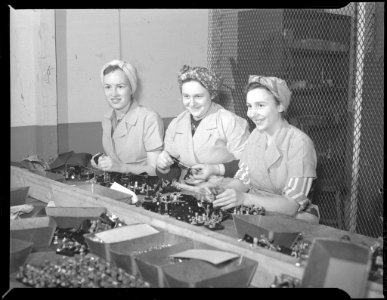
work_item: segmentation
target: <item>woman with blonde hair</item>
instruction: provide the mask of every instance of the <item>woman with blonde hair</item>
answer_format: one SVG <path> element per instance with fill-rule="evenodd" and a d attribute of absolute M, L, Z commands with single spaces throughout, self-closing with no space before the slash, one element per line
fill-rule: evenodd
<path fill-rule="evenodd" d="M 103 133 L 102 138 L 102 142 L 105 155 L 99 157 L 97 164 L 94 159 L 98 154 L 94 155 L 91 161 L 92 166 L 100 169 L 104 171 L 139 174 L 146 172 L 150 175 L 155 175 L 155 169 L 157 157 L 163 149 L 163 138 L 164 132 L 163 123 L 159 115 L 155 112 L 140 105 L 134 97 L 137 86 L 137 73 L 134 66 L 126 62 L 119 60 L 113 60 L 104 65 L 101 71 L 101 79 L 107 101 L 111 108 L 104 116 L 102 123 Z"/>

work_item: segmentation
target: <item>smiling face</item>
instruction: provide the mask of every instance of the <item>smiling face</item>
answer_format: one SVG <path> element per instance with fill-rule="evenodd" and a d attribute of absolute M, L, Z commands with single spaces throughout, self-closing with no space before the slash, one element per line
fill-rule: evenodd
<path fill-rule="evenodd" d="M 277 103 L 276 99 L 270 92 L 263 88 L 256 88 L 251 90 L 247 93 L 246 100 L 247 108 L 248 106 L 247 116 L 255 123 L 256 127 L 259 131 L 264 131 L 271 135 L 275 132 L 280 125 L 282 118 L 281 114 L 284 110 L 282 104 Z"/>
<path fill-rule="evenodd" d="M 119 111 L 125 111 L 131 103 L 131 99 L 132 91 L 129 80 L 125 73 L 122 70 L 118 69 L 109 73 L 104 76 L 103 81 L 104 90 L 107 100 L 109 104 L 114 110 Z"/>
<path fill-rule="evenodd" d="M 193 117 L 196 120 L 202 119 L 206 114 L 210 107 L 212 102 L 210 95 L 207 89 L 200 84 L 199 82 L 195 81 L 189 81 L 182 84 L 182 98 L 183 104 Z"/>

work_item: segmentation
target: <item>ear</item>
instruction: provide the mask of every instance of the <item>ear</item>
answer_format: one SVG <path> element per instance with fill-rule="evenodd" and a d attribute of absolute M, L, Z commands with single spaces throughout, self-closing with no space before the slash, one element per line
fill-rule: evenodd
<path fill-rule="evenodd" d="M 285 109 L 283 105 L 284 104 L 280 104 L 278 107 L 278 111 L 281 113 L 285 111 Z"/>

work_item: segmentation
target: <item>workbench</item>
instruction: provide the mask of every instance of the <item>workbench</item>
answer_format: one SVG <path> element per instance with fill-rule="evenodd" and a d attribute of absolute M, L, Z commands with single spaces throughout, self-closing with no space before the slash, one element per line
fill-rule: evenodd
<path fill-rule="evenodd" d="M 301 280 L 304 272 L 304 266 L 297 266 L 298 259 L 284 254 L 259 247 L 252 248 L 250 243 L 241 241 L 238 237 L 232 219 L 225 220 L 222 224 L 224 229 L 217 231 L 211 231 L 206 228 L 189 224 L 178 220 L 166 215 L 162 215 L 125 203 L 72 186 L 62 182 L 56 181 L 34 173 L 22 168 L 11 166 L 11 188 L 30 186 L 29 196 L 44 203 L 54 201 L 56 206 L 79 207 L 104 207 L 111 213 L 117 216 L 128 224 L 139 223 L 146 223 L 157 228 L 201 242 L 214 246 L 222 250 L 233 252 L 254 260 L 259 263 L 251 282 L 252 287 L 268 287 L 273 283 L 275 276 L 279 277 L 285 274 Z M 371 247 L 376 242 L 375 238 L 365 236 L 336 229 L 328 226 L 311 224 L 303 221 L 292 222 L 298 231 L 303 233 L 305 238 L 311 240 L 315 237 L 341 238 L 346 235 L 355 243 L 360 243 Z M 368 281 L 366 298 L 383 297 L 383 288 L 381 283 Z"/>

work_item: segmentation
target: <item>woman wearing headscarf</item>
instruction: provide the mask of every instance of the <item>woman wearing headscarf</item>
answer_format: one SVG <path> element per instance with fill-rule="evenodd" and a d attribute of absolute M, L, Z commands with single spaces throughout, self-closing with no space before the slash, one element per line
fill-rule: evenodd
<path fill-rule="evenodd" d="M 265 211 L 283 214 L 317 223 L 319 219 L 318 207 L 312 204 L 308 197 L 311 185 L 316 175 L 317 158 L 315 149 L 312 141 L 304 132 L 289 124 L 283 117 L 290 103 L 291 93 L 285 81 L 275 77 L 267 77 L 251 75 L 246 90 L 247 115 L 255 123 L 256 127 L 251 134 L 239 164 L 239 169 L 233 181 L 228 184 L 225 191 L 217 196 L 213 203 L 215 207 L 226 209 L 241 205 L 254 205 L 263 207 Z"/>
<path fill-rule="evenodd" d="M 178 76 L 178 82 L 182 97 L 182 102 L 186 110 L 173 119 L 168 127 L 164 141 L 165 148 L 158 158 L 157 163 L 157 176 L 170 179 L 177 178 L 183 179 L 186 174 L 186 170 L 181 171 L 174 163 L 173 158 L 177 158 L 184 165 L 191 167 L 194 172 L 191 178 L 193 184 L 216 177 L 233 177 L 238 169 L 238 163 L 247 141 L 249 135 L 248 124 L 246 120 L 227 110 L 213 101 L 218 96 L 221 83 L 220 77 L 205 67 L 191 67 L 184 65 Z"/>
<path fill-rule="evenodd" d="M 114 60 L 104 65 L 101 71 L 101 79 L 107 101 L 111 108 L 103 117 L 102 124 L 103 131 L 102 140 L 103 147 L 105 154 L 98 159 L 98 164 L 95 163 L 94 158 L 96 155 L 91 159 L 91 165 L 104 171 L 113 171 L 117 172 L 139 174 L 145 172 L 151 175 L 155 175 L 155 169 L 157 157 L 163 149 L 163 138 L 164 132 L 163 123 L 159 115 L 151 110 L 140 105 L 133 96 L 137 87 L 137 73 L 134 66 L 126 62 L 119 60 Z"/>

